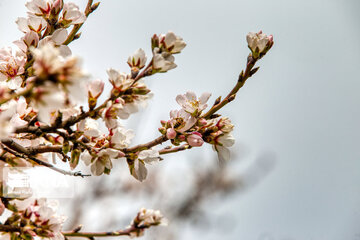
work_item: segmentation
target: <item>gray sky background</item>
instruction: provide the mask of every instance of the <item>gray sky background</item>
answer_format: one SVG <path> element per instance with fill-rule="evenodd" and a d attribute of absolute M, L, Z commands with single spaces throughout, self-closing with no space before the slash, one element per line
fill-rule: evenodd
<path fill-rule="evenodd" d="M 158 135 L 157 128 L 160 119 L 167 119 L 169 110 L 176 108 L 175 96 L 188 90 L 192 90 L 199 94 L 205 91 L 213 92 L 212 103 L 218 95 L 225 95 L 234 84 L 240 71 L 244 68 L 249 51 L 245 39 L 247 32 L 262 29 L 265 33 L 274 35 L 275 46 L 259 63 L 260 69 L 238 94 L 236 101 L 222 110 L 223 114 L 230 117 L 236 126 L 234 133 L 238 143 L 233 149 L 246 151 L 246 156 L 241 158 L 243 165 L 247 164 L 264 152 L 270 152 L 276 156 L 276 167 L 259 185 L 246 194 L 231 199 L 229 204 L 213 207 L 214 211 L 232 214 L 237 227 L 225 234 L 218 230 L 203 236 L 192 231 L 183 239 L 217 239 L 221 236 L 225 239 L 274 240 L 360 240 L 360 156 L 359 143 L 360 133 L 359 82 L 360 26 L 360 1 L 331 0 L 295 1 L 289 0 L 223 1 L 121 0 L 104 0 L 97 11 L 86 22 L 81 39 L 71 45 L 74 54 L 82 57 L 85 68 L 94 76 L 106 80 L 106 69 L 111 66 L 128 72 L 126 62 L 128 55 L 141 46 L 150 56 L 150 37 L 155 33 L 162 33 L 172 30 L 183 38 L 188 44 L 181 55 L 176 55 L 177 68 L 165 74 L 157 75 L 147 81 L 155 95 L 146 111 L 134 117 L 140 120 L 149 115 L 139 128 L 142 133 L 138 136 L 137 141 L 149 140 Z M 14 22 L 18 16 L 25 16 L 24 1 L 0 0 L 0 46 L 5 46 L 21 36 Z M 192 150 L 192 154 L 208 158 L 214 154 L 209 148 Z M 86 0 L 76 0 L 79 5 L 84 6 Z"/>

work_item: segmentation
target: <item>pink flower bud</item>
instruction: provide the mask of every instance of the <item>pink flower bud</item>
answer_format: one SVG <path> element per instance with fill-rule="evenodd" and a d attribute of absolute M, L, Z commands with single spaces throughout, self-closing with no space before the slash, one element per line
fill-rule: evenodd
<path fill-rule="evenodd" d="M 188 142 L 190 146 L 195 147 L 199 147 L 203 145 L 204 141 L 202 138 L 200 133 L 196 132 L 194 132 L 194 133 L 187 137 L 187 142 Z"/>
<path fill-rule="evenodd" d="M 168 139 L 174 139 L 175 138 L 177 134 L 175 130 L 173 128 L 169 128 L 168 130 L 167 128 L 167 131 L 166 135 Z"/>
<path fill-rule="evenodd" d="M 178 139 L 181 141 L 185 141 L 185 136 L 184 135 L 180 135 L 179 137 L 178 135 Z"/>
<path fill-rule="evenodd" d="M 202 118 L 198 120 L 200 126 L 205 126 L 207 123 L 206 119 L 204 118 Z"/>

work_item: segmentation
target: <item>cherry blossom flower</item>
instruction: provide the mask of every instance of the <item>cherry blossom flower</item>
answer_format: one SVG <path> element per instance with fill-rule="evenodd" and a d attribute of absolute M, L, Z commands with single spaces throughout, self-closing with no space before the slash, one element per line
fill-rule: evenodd
<path fill-rule="evenodd" d="M 63 7 L 62 16 L 61 15 L 59 22 L 63 25 L 61 26 L 67 27 L 71 24 L 79 24 L 83 23 L 86 19 L 86 17 L 84 13 L 80 11 L 78 6 L 76 4 L 69 2 L 70 3 L 65 3 Z"/>
<path fill-rule="evenodd" d="M 61 232 L 62 226 L 66 218 L 63 216 L 57 214 L 56 211 L 58 207 L 58 202 L 54 200 L 50 201 L 44 198 L 40 199 L 34 199 L 30 198 L 23 200 L 14 200 L 10 202 L 15 205 L 20 214 L 20 217 L 27 219 L 27 223 L 40 230 L 36 232 L 38 236 L 48 238 L 52 240 L 63 240 L 64 238 Z"/>
<path fill-rule="evenodd" d="M 59 50 L 59 54 L 64 58 L 71 56 L 72 53 L 69 47 L 68 46 L 63 44 L 67 38 L 68 36 L 68 32 L 67 30 L 63 28 L 58 28 L 60 29 L 55 30 L 52 35 L 46 37 L 39 41 L 38 46 L 39 47 L 41 48 L 43 46 L 50 43 L 57 47 Z"/>
<path fill-rule="evenodd" d="M 28 12 L 30 15 L 43 16 L 47 17 L 50 13 L 52 5 L 54 1 L 55 0 L 30 0 L 24 5 L 28 8 L 29 12 Z"/>
<path fill-rule="evenodd" d="M 12 132 L 14 128 L 14 127 L 10 122 L 11 117 L 16 113 L 16 109 L 17 103 L 15 100 L 12 100 L 5 103 L 0 106 L 0 139 L 7 138 Z"/>
<path fill-rule="evenodd" d="M 119 124 L 118 123 L 116 128 L 111 130 L 111 143 L 112 147 L 119 149 L 128 147 L 130 145 L 131 141 L 134 137 L 135 136 L 134 131 L 130 129 L 126 129 Z"/>
<path fill-rule="evenodd" d="M 166 51 L 172 54 L 176 54 L 182 52 L 180 51 L 186 47 L 186 44 L 181 37 L 174 34 L 173 32 L 169 31 L 168 33 L 160 35 L 159 40 L 160 38 L 160 43 L 164 44 Z"/>
<path fill-rule="evenodd" d="M 19 40 L 14 41 L 13 43 L 25 54 L 27 53 L 29 47 L 37 47 L 39 42 L 39 36 L 36 32 L 32 31 L 28 31 L 30 32 L 26 32 L 26 34 Z"/>
<path fill-rule="evenodd" d="M 111 159 L 113 159 L 120 158 L 125 156 L 124 153 L 118 150 L 110 148 L 105 148 L 96 153 L 96 157 L 92 156 L 88 151 L 86 151 L 81 155 L 81 159 L 83 160 L 86 165 L 91 165 L 91 171 L 95 176 L 99 176 L 105 172 L 108 173 L 112 168 L 112 163 Z"/>
<path fill-rule="evenodd" d="M 144 150 L 139 153 L 137 159 L 135 159 L 133 171 L 132 169 L 131 173 L 135 178 L 141 182 L 146 179 L 147 175 L 147 170 L 145 164 L 145 163 L 150 164 L 159 160 L 159 153 L 157 150 L 153 149 L 148 149 L 150 150 Z"/>
<path fill-rule="evenodd" d="M 171 128 L 177 131 L 178 132 L 182 133 L 190 129 L 196 122 L 196 118 L 194 117 L 183 109 L 179 110 L 174 110 L 170 111 L 170 118 L 169 122 L 171 126 Z"/>
<path fill-rule="evenodd" d="M 159 210 L 155 210 L 142 208 L 139 213 L 138 218 L 140 222 L 138 225 L 144 226 L 157 225 L 162 225 L 166 226 L 168 223 L 167 219 L 165 218 L 164 217 Z"/>
<path fill-rule="evenodd" d="M 109 75 L 109 80 L 113 87 L 119 91 L 123 91 L 127 89 L 133 82 L 133 81 L 131 78 L 130 74 L 127 74 L 119 71 L 112 68 L 109 68 L 107 71 L 108 77 Z"/>
<path fill-rule="evenodd" d="M 24 68 L 26 60 L 26 56 L 21 52 L 17 50 L 14 54 L 11 48 L 3 48 L 1 49 L 0 50 L 0 81 L 6 81 L 7 83 L 8 88 L 14 90 L 20 88 L 23 81 L 22 77 L 20 75 L 24 73 Z"/>
<path fill-rule="evenodd" d="M 218 156 L 220 163 L 223 163 L 229 160 L 230 160 L 230 150 L 227 148 L 233 146 L 235 142 L 235 141 L 234 137 L 229 133 L 227 133 L 220 136 L 215 140 L 216 142 L 213 146 L 214 150 L 218 153 Z"/>
<path fill-rule="evenodd" d="M 189 91 L 187 93 L 182 95 L 178 95 L 176 98 L 177 103 L 187 112 L 191 114 L 193 116 L 198 116 L 207 106 L 206 102 L 207 102 L 211 95 L 211 94 L 206 92 L 201 95 L 199 99 L 197 99 L 196 93 Z"/>
<path fill-rule="evenodd" d="M 28 18 L 20 17 L 16 20 L 19 30 L 25 33 L 32 31 L 39 33 L 47 27 L 47 23 L 45 19 L 41 17 L 33 16 L 29 16 Z"/>
<path fill-rule="evenodd" d="M 167 52 L 160 52 L 160 50 L 159 48 L 155 48 L 153 51 L 153 69 L 159 72 L 166 72 L 177 67 L 178 66 L 174 63 L 175 59 L 173 55 L 171 53 Z"/>
<path fill-rule="evenodd" d="M 89 118 L 87 118 L 79 122 L 77 126 L 78 130 L 83 132 L 85 136 L 92 137 L 98 137 L 101 135 L 101 131 L 99 129 L 99 124 L 96 120 Z"/>
<path fill-rule="evenodd" d="M 145 52 L 143 49 L 139 48 L 139 49 L 135 51 L 132 55 L 130 55 L 127 62 L 130 67 L 133 68 L 141 69 L 145 66 L 147 59 Z"/>
<path fill-rule="evenodd" d="M 265 52 L 266 48 L 271 47 L 271 46 L 273 43 L 273 36 L 271 35 L 268 36 L 260 31 L 257 33 L 251 32 L 247 34 L 246 38 L 248 43 L 248 46 L 252 52 L 254 57 L 257 58 L 259 55 L 260 54 Z"/>
<path fill-rule="evenodd" d="M 95 80 L 89 83 L 88 88 L 88 94 L 90 98 L 92 98 L 96 99 L 100 96 L 104 89 L 104 82 L 102 80 L 98 79 Z"/>

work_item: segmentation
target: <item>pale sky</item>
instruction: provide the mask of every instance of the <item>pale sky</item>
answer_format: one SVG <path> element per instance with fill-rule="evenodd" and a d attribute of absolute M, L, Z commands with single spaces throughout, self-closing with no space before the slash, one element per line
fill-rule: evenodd
<path fill-rule="evenodd" d="M 262 29 L 264 33 L 273 34 L 275 43 L 273 48 L 259 63 L 260 69 L 238 94 L 236 101 L 222 110 L 223 115 L 230 117 L 235 125 L 234 135 L 238 142 L 233 148 L 241 152 L 242 147 L 246 148 L 247 154 L 241 158 L 242 164 L 248 164 L 264 152 L 269 152 L 277 158 L 275 168 L 262 182 L 246 194 L 236 195 L 224 205 L 212 206 L 215 213 L 230 214 L 236 223 L 234 228 L 224 233 L 219 230 L 210 230 L 207 235 L 193 231 L 184 234 L 183 239 L 229 239 L 260 240 L 360 240 L 360 151 L 358 146 L 360 137 L 360 99 L 359 94 L 360 40 L 360 2 L 355 0 L 325 0 L 301 1 L 287 0 L 225 1 L 185 0 L 181 1 L 161 0 L 104 0 L 97 11 L 86 21 L 81 39 L 71 45 L 74 54 L 82 57 L 84 67 L 94 76 L 106 80 L 106 69 L 110 67 L 128 71 L 126 63 L 128 55 L 141 46 L 150 56 L 150 37 L 155 33 L 163 33 L 171 30 L 184 38 L 188 45 L 181 54 L 176 56 L 177 68 L 165 74 L 154 76 L 146 82 L 155 94 L 145 112 L 133 118 L 144 122 L 138 128 L 142 132 L 135 141 L 142 142 L 158 136 L 159 120 L 168 118 L 168 112 L 177 107 L 175 100 L 177 94 L 192 90 L 199 94 L 206 91 L 213 92 L 212 103 L 218 95 L 225 95 L 233 86 L 238 74 L 244 66 L 249 51 L 245 39 L 247 32 Z M 21 36 L 14 22 L 17 17 L 25 15 L 24 1 L 0 0 L 0 46 L 7 45 Z M 193 149 L 191 153 L 183 154 L 184 158 L 193 154 L 207 158 L 213 154 L 210 148 L 202 149 Z M 171 166 L 174 157 L 169 157 L 169 161 L 160 164 Z M 84 6 L 86 0 L 76 0 L 79 5 Z"/>

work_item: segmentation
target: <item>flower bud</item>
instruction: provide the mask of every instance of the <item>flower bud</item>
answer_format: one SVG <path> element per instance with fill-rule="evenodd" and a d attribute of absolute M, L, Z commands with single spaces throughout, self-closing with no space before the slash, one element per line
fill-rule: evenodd
<path fill-rule="evenodd" d="M 258 58 L 261 54 L 265 54 L 271 47 L 273 44 L 273 36 L 271 35 L 267 36 L 267 35 L 262 33 L 262 31 L 260 31 L 257 33 L 251 32 L 247 34 L 246 39 L 247 37 L 248 46 L 252 52 L 252 54 L 254 58 Z"/>
<path fill-rule="evenodd" d="M 197 132 L 193 132 L 192 134 L 187 137 L 187 142 L 188 142 L 190 146 L 195 147 L 199 147 L 203 145 L 204 141 L 202 138 L 201 134 Z"/>
<path fill-rule="evenodd" d="M 177 134 L 175 130 L 172 128 L 168 128 L 170 129 L 167 129 L 166 137 L 169 139 L 174 139 L 175 138 Z"/>

